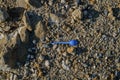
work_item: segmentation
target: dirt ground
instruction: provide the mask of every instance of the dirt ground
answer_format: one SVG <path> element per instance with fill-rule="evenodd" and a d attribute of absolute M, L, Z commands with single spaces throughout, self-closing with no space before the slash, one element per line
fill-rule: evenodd
<path fill-rule="evenodd" d="M 0 80 L 120 80 L 120 0 L 0 0 Z M 51 42 L 58 41 L 68 41 L 71 40 L 78 40 L 79 44 L 77 46 L 73 46 L 60 44 L 56 45 L 52 45 Z"/>

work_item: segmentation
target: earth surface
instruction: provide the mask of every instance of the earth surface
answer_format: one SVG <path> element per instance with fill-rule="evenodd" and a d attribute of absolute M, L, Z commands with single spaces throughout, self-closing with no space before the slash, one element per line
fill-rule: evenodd
<path fill-rule="evenodd" d="M 0 80 L 120 80 L 120 0 L 0 0 Z M 63 41 L 67 42 L 71 40 L 78 40 L 79 44 L 76 46 L 72 46 L 65 44 L 51 44 L 52 42 Z"/>

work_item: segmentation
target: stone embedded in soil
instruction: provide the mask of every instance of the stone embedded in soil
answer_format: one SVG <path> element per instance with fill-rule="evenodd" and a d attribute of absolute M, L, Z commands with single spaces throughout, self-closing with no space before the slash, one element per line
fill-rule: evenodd
<path fill-rule="evenodd" d="M 66 1 L 65 0 L 61 0 L 61 3 L 65 3 Z"/>
<path fill-rule="evenodd" d="M 79 9 L 75 9 L 72 13 L 72 18 L 75 20 L 80 20 L 82 16 L 81 15 L 81 10 Z"/>
<path fill-rule="evenodd" d="M 9 16 L 7 12 L 4 10 L 0 8 L 0 23 L 5 21 Z"/>
<path fill-rule="evenodd" d="M 60 21 L 58 16 L 52 13 L 50 13 L 50 17 L 51 21 L 49 22 L 55 23 L 58 27 L 60 22 Z"/>
<path fill-rule="evenodd" d="M 44 38 L 45 36 L 45 31 L 46 33 L 45 26 L 44 27 L 41 21 L 39 21 L 35 27 L 35 28 L 34 32 L 36 37 L 40 39 Z"/>
<path fill-rule="evenodd" d="M 51 6 L 53 5 L 53 0 L 49 0 L 48 4 Z"/>
<path fill-rule="evenodd" d="M 64 61 L 62 61 L 62 65 L 63 69 L 68 70 L 69 70 L 69 68 Z"/>
<path fill-rule="evenodd" d="M 45 60 L 45 66 L 48 68 L 50 68 L 50 64 L 48 60 Z"/>

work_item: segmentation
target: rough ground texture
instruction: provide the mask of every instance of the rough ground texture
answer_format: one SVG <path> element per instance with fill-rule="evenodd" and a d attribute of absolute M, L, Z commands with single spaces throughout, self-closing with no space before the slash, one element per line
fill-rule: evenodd
<path fill-rule="evenodd" d="M 0 80 L 120 80 L 120 0 L 0 0 Z M 50 42 L 57 41 L 68 41 L 72 39 L 76 39 L 80 42 L 78 46 L 72 47 L 68 45 L 51 45 Z"/>

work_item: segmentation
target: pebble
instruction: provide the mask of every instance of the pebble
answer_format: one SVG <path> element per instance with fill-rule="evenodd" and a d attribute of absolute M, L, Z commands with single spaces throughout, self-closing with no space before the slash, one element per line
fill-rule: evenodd
<path fill-rule="evenodd" d="M 75 20 L 80 20 L 82 18 L 81 14 L 81 10 L 79 9 L 75 9 L 72 13 L 72 18 Z"/>
<path fill-rule="evenodd" d="M 0 23 L 4 22 L 9 16 L 7 12 L 4 10 L 3 11 L 0 7 Z"/>
<path fill-rule="evenodd" d="M 36 44 L 36 40 L 31 41 L 34 43 L 32 44 Z"/>
<path fill-rule="evenodd" d="M 4 38 L 4 36 L 1 32 L 0 35 L 0 40 Z"/>
<path fill-rule="evenodd" d="M 55 23 L 58 27 L 60 22 L 60 21 L 58 16 L 52 13 L 50 13 L 50 16 L 51 22 Z"/>
<path fill-rule="evenodd" d="M 61 3 L 65 3 L 66 1 L 65 0 L 61 0 Z"/>
<path fill-rule="evenodd" d="M 48 69 L 50 66 L 50 64 L 48 60 L 45 60 L 45 65 Z"/>
<path fill-rule="evenodd" d="M 53 4 L 53 0 L 49 0 L 49 3 L 48 3 L 51 7 Z"/>
<path fill-rule="evenodd" d="M 68 49 L 67 47 L 67 52 L 70 53 L 72 53 L 74 49 L 74 47 L 69 47 Z"/>
<path fill-rule="evenodd" d="M 117 68 L 120 72 L 120 63 L 116 63 Z"/>
<path fill-rule="evenodd" d="M 59 47 L 56 49 L 59 54 L 61 54 L 61 49 Z"/>
<path fill-rule="evenodd" d="M 105 17 L 106 16 L 108 16 L 108 12 L 109 14 L 108 10 L 104 10 Z"/>
<path fill-rule="evenodd" d="M 69 70 L 69 67 L 64 63 L 66 62 L 62 61 L 62 65 L 63 69 L 68 70 Z"/>
<path fill-rule="evenodd" d="M 45 36 L 45 25 L 44 27 L 41 21 L 39 21 L 35 27 L 35 28 L 34 32 L 36 37 L 40 39 L 44 38 Z"/>
<path fill-rule="evenodd" d="M 53 49 L 54 51 L 57 47 L 56 43 L 53 47 Z"/>
<path fill-rule="evenodd" d="M 38 59 L 40 60 L 38 61 L 43 61 L 44 59 L 44 58 L 41 54 Z"/>
<path fill-rule="evenodd" d="M 64 51 L 62 55 L 65 57 L 67 55 L 66 51 L 65 53 Z"/>

